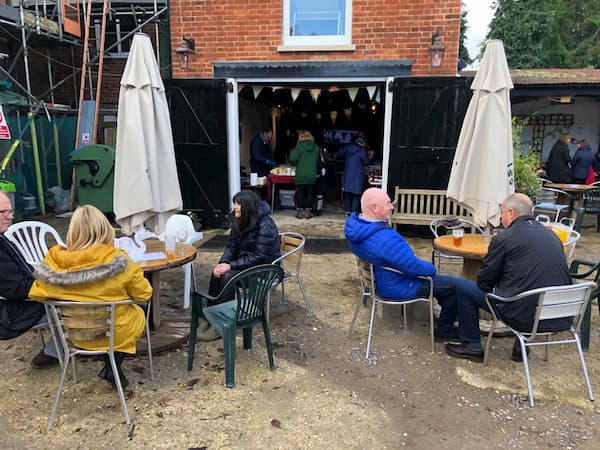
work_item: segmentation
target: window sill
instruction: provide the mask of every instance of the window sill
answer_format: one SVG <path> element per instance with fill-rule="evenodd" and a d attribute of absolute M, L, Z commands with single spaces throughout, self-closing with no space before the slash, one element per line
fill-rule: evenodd
<path fill-rule="evenodd" d="M 352 51 L 356 50 L 356 46 L 353 44 L 344 44 L 330 45 L 325 44 L 321 45 L 282 45 L 277 47 L 277 52 L 287 52 L 310 51 Z"/>

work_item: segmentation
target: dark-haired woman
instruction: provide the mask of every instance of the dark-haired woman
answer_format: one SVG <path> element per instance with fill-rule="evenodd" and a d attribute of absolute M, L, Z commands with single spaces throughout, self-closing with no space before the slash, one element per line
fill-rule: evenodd
<path fill-rule="evenodd" d="M 258 196 L 252 191 L 241 191 L 233 196 L 233 218 L 230 238 L 223 254 L 218 263 L 212 270 L 209 286 L 209 295 L 217 297 L 228 280 L 241 271 L 258 265 L 271 263 L 280 256 L 280 243 L 277 227 L 270 215 L 270 206 L 265 202 L 260 200 Z M 198 340 L 213 340 L 219 337 L 215 329 L 210 328 L 207 322 L 200 322 L 198 332 Z"/>

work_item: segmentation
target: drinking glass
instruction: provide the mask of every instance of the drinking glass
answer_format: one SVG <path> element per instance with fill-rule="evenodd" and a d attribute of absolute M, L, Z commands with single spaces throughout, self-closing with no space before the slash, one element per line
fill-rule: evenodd
<path fill-rule="evenodd" d="M 185 253 L 183 246 L 188 238 L 188 234 L 187 230 L 186 230 L 181 229 L 176 231 L 176 237 L 177 241 L 179 244 L 178 248 L 178 252 L 181 254 Z"/>

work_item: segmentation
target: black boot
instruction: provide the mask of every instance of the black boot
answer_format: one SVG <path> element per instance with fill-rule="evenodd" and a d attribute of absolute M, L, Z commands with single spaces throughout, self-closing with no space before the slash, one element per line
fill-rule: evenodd
<path fill-rule="evenodd" d="M 128 387 L 129 383 L 122 370 L 121 365 L 127 354 L 120 352 L 114 352 L 115 359 L 116 365 L 122 388 Z M 99 376 L 107 381 L 111 384 L 114 389 L 116 389 L 116 383 L 110 363 L 108 355 L 106 355 L 105 368 L 100 372 Z M 106 367 L 108 369 L 105 371 Z M 104 373 L 105 377 L 103 375 Z"/>
<path fill-rule="evenodd" d="M 109 381 L 109 377 L 112 377 L 112 370 L 109 358 L 107 354 L 103 354 L 103 359 L 104 365 L 99 373 L 98 372 L 98 377 L 99 377 L 107 381 Z"/>

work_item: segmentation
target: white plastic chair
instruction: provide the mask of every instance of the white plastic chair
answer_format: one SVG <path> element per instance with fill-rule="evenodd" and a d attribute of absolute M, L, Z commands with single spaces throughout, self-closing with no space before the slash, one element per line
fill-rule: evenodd
<path fill-rule="evenodd" d="M 574 230 L 575 220 L 569 217 L 564 217 L 558 222 L 551 222 L 549 217 L 544 214 L 538 214 L 535 218 L 535 220 L 547 226 L 557 229 L 564 230 L 567 234 L 566 241 L 562 243 L 568 262 L 572 259 L 576 245 L 582 234 Z"/>
<path fill-rule="evenodd" d="M 25 221 L 17 223 L 11 225 L 5 233 L 5 235 L 19 250 L 26 261 L 30 264 L 36 264 L 42 262 L 48 250 L 47 237 L 49 234 L 58 245 L 65 246 L 64 242 L 56 230 L 48 224 L 37 221 Z"/>
<path fill-rule="evenodd" d="M 159 236 L 160 240 L 164 241 L 166 235 L 171 235 L 175 236 L 178 230 L 187 230 L 187 238 L 185 244 L 192 245 L 197 241 L 203 239 L 203 233 L 195 230 L 192 220 L 188 216 L 180 214 L 173 214 L 167 221 L 164 232 Z M 193 268 L 193 261 L 183 266 L 185 276 L 184 277 L 183 308 L 187 310 L 190 306 L 190 298 L 192 290 L 196 290 L 196 283 L 195 274 Z"/>
<path fill-rule="evenodd" d="M 531 346 L 545 346 L 545 360 L 548 361 L 548 345 L 575 343 L 578 353 L 587 386 L 589 399 L 593 401 L 594 397 L 581 345 L 580 332 L 582 321 L 593 290 L 597 285 L 593 282 L 589 281 L 578 284 L 561 286 L 554 286 L 530 290 L 508 298 L 504 298 L 490 293 L 486 294 L 486 302 L 493 317 L 492 325 L 488 334 L 484 356 L 484 364 L 487 364 L 495 326 L 499 319 L 491 303 L 509 303 L 521 300 L 526 297 L 539 296 L 535 314 L 535 318 L 531 330 L 525 331 L 517 330 L 509 327 L 518 339 L 522 353 L 530 406 L 534 407 L 534 401 L 528 361 L 527 348 Z M 538 329 L 540 321 L 558 318 L 572 318 L 572 323 L 568 329 L 557 332 L 540 332 Z M 562 332 L 568 332 L 573 336 L 569 339 L 549 340 L 549 337 Z M 540 342 L 535 338 L 542 336 L 546 339 Z"/>
<path fill-rule="evenodd" d="M 365 358 L 368 359 L 369 355 L 375 314 L 375 310 L 378 305 L 386 304 L 396 306 L 402 306 L 404 318 L 404 329 L 407 329 L 406 305 L 411 303 L 420 302 L 429 302 L 429 317 L 430 327 L 431 349 L 432 353 L 435 353 L 434 332 L 433 299 L 433 282 L 431 277 L 417 277 L 429 283 L 429 295 L 426 297 L 420 297 L 406 300 L 390 299 L 383 298 L 376 294 L 375 287 L 375 278 L 372 264 L 357 257 L 357 264 L 359 276 L 361 284 L 361 296 L 357 305 L 349 332 L 349 336 L 351 334 L 359 311 L 364 304 L 364 300 L 370 297 L 372 301 L 367 345 L 366 349 Z M 383 269 L 402 274 L 400 271 L 385 266 Z"/>

